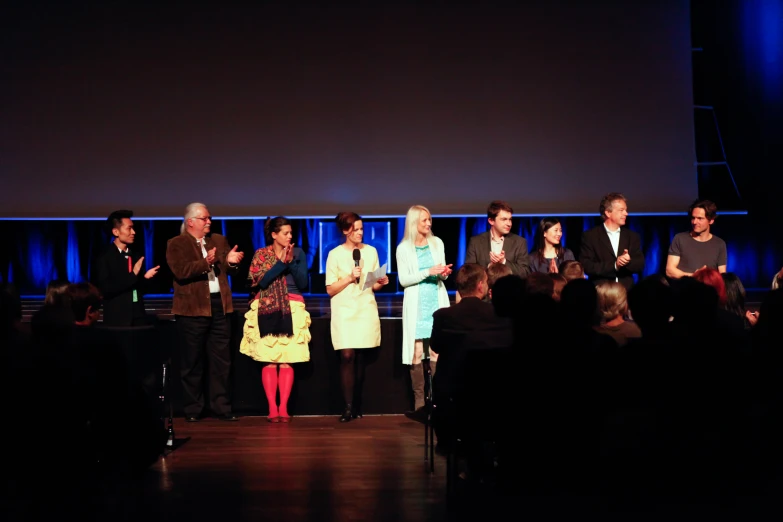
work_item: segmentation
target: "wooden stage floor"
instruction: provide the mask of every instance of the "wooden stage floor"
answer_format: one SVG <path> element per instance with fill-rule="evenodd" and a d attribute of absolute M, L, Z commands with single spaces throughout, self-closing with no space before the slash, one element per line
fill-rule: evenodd
<path fill-rule="evenodd" d="M 484 487 L 458 479 L 456 499 L 447 505 L 445 458 L 435 455 L 435 472 L 430 474 L 424 463 L 423 426 L 400 415 L 369 416 L 341 425 L 335 416 L 294 417 L 290 424 L 269 424 L 264 417 L 242 417 L 238 423 L 207 420 L 189 424 L 178 418 L 174 425 L 178 448 L 159 459 L 138 478 L 109 480 L 74 491 L 66 481 L 53 484 L 47 480 L 53 470 L 39 464 L 30 476 L 40 475 L 35 487 L 21 489 L 3 502 L 4 520 L 46 520 L 178 522 L 230 522 L 403 521 L 410 522 L 450 520 L 485 522 L 496 520 L 575 520 L 594 519 L 618 521 L 691 520 L 779 520 L 781 482 L 771 485 L 772 494 L 733 499 L 732 505 L 679 504 L 650 506 L 647 502 L 629 509 L 618 505 L 615 500 L 559 496 L 535 497 L 516 492 L 501 496 Z M 7 483 L 13 487 L 14 466 L 6 474 Z M 28 458 L 22 458 L 17 466 L 32 466 Z"/>

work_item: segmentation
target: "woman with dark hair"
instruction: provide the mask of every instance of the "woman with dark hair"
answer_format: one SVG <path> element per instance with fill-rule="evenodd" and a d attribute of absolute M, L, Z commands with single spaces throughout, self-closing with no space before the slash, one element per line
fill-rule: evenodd
<path fill-rule="evenodd" d="M 758 320 L 757 314 L 745 309 L 746 297 L 746 292 L 740 279 L 736 274 L 727 272 L 721 274 L 725 287 L 726 299 L 725 310 L 744 319 L 745 328 L 749 328 L 755 325 Z"/>
<path fill-rule="evenodd" d="M 310 360 L 309 347 L 311 318 L 306 310 L 302 293 L 307 287 L 308 282 L 306 258 L 303 250 L 293 245 L 291 221 L 284 217 L 276 217 L 267 221 L 265 225 L 266 240 L 271 245 L 256 250 L 249 270 L 250 300 L 249 310 L 246 314 L 240 351 L 257 361 L 267 363 L 262 370 L 262 381 L 269 408 L 268 422 L 291 422 L 287 406 L 294 380 L 294 371 L 291 364 Z M 280 404 L 275 403 L 278 387 L 280 394 Z"/>
<path fill-rule="evenodd" d="M 336 225 L 345 237 L 344 243 L 330 250 L 326 262 L 326 290 L 331 299 L 331 338 L 334 349 L 340 352 L 340 369 L 342 390 L 345 406 L 339 422 L 348 422 L 362 415 L 361 392 L 364 379 L 365 369 L 362 353 L 365 349 L 379 347 L 381 338 L 379 315 L 374 293 L 388 283 L 388 276 L 384 275 L 375 281 L 370 288 L 365 288 L 367 274 L 379 269 L 379 258 L 375 248 L 363 243 L 363 224 L 360 216 L 352 212 L 341 212 L 336 217 Z"/>
<path fill-rule="evenodd" d="M 550 273 L 558 273 L 560 265 L 565 261 L 574 261 L 575 257 L 572 251 L 562 246 L 561 241 L 562 235 L 562 226 L 558 218 L 552 217 L 548 217 L 541 220 L 537 228 L 534 243 L 534 249 L 530 256 L 530 262 L 531 272 Z"/>

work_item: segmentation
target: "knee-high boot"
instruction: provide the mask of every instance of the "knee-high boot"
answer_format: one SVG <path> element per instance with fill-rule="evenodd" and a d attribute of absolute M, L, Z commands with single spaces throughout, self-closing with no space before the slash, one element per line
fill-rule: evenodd
<path fill-rule="evenodd" d="M 414 411 L 424 407 L 425 405 L 424 384 L 425 386 L 423 368 L 421 363 L 417 364 L 411 365 L 410 374 L 413 392 L 414 394 Z"/>

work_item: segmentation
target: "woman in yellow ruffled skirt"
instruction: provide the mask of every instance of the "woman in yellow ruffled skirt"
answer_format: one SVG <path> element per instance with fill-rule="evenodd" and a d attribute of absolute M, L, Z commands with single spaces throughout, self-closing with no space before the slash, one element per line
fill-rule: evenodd
<path fill-rule="evenodd" d="M 308 284 L 306 256 L 302 250 L 292 245 L 292 228 L 289 220 L 283 217 L 277 217 L 266 221 L 265 234 L 270 246 L 258 249 L 254 254 L 248 278 L 250 282 L 250 307 L 246 314 L 240 352 L 260 362 L 267 363 L 262 369 L 262 382 L 269 405 L 268 421 L 273 422 L 291 422 L 287 407 L 294 379 L 294 371 L 291 364 L 310 360 L 309 347 L 311 318 L 306 310 L 302 292 Z M 276 401 L 278 389 L 280 398 L 279 406 Z"/>

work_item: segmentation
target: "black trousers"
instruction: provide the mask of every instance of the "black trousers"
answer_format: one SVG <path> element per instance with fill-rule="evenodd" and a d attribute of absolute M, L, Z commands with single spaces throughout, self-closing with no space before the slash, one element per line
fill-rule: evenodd
<path fill-rule="evenodd" d="M 196 317 L 176 315 L 176 321 L 179 340 L 181 377 L 183 388 L 183 408 L 186 416 L 199 416 L 204 408 L 204 377 L 205 357 L 209 375 L 208 391 L 210 410 L 217 415 L 224 415 L 231 412 L 231 406 L 228 394 L 228 382 L 230 371 L 230 324 L 224 312 L 220 294 L 212 294 L 211 299 L 211 317 L 202 316 Z"/>

